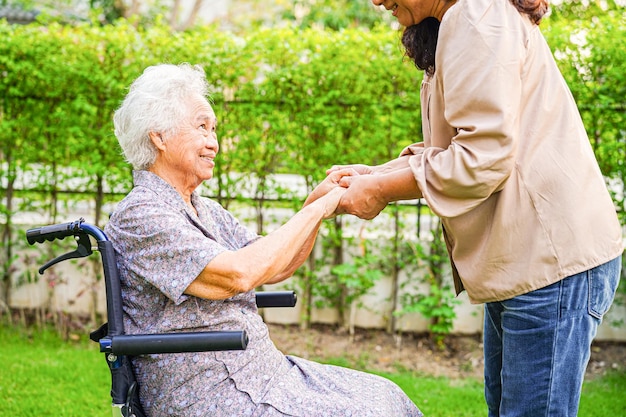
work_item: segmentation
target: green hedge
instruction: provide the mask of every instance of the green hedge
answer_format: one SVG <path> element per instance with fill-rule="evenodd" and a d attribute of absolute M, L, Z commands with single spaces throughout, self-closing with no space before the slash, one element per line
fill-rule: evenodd
<path fill-rule="evenodd" d="M 241 197 L 238 192 L 249 176 L 231 177 L 227 173 L 252 173 L 258 180 L 254 193 L 261 220 L 267 195 L 290 199 L 291 195 L 268 180 L 271 173 L 296 173 L 304 176 L 309 187 L 316 185 L 331 164 L 360 162 L 374 165 L 396 156 L 405 145 L 421 139 L 419 100 L 421 74 L 403 55 L 398 33 L 386 27 L 332 31 L 309 29 L 257 29 L 242 37 L 210 26 L 177 33 L 158 21 L 147 29 L 122 20 L 113 25 L 64 26 L 59 24 L 14 26 L 0 21 L 0 186 L 5 196 L 0 203 L 2 222 L 2 284 L 10 282 L 16 244 L 24 238 L 13 230 L 12 216 L 26 209 L 55 217 L 62 206 L 78 199 L 95 201 L 96 212 L 92 223 L 104 223 L 103 204 L 116 200 L 131 188 L 130 168 L 122 159 L 112 128 L 112 113 L 122 100 L 130 83 L 150 64 L 187 62 L 203 65 L 212 88 L 212 101 L 219 120 L 218 135 L 221 145 L 216 173 L 217 197 L 224 204 Z M 600 13 L 593 5 L 581 13 L 557 9 L 541 25 L 576 99 L 604 174 L 622 185 L 626 176 L 626 104 L 626 14 L 618 7 Z M 614 194 L 622 219 L 625 213 L 624 194 Z M 80 186 L 68 190 L 68 177 L 80 177 Z M 4 301 L 10 291 L 5 287 Z"/>
<path fill-rule="evenodd" d="M 242 38 L 207 26 L 184 32 L 173 32 L 164 24 L 142 29 L 122 20 L 117 25 L 68 27 L 56 24 L 13 26 L 0 22 L 0 154 L 4 163 L 1 167 L 5 190 L 15 172 L 28 172 L 36 162 L 50 171 L 29 187 L 50 191 L 63 178 L 62 167 L 73 167 L 73 174 L 87 177 L 93 193 L 104 180 L 130 188 L 129 169 L 120 156 L 110 117 L 124 96 L 128 85 L 146 66 L 162 62 L 202 64 L 213 87 L 213 103 L 220 120 L 219 137 L 223 145 L 217 172 L 253 172 L 262 177 L 279 171 L 303 174 L 313 183 L 323 177 L 325 168 L 335 163 L 377 163 L 394 156 L 408 143 L 420 140 L 419 88 L 422 76 L 402 54 L 398 33 L 382 27 L 373 30 L 355 29 L 340 31 L 274 29 L 257 30 Z M 590 19 L 575 20 L 556 14 L 544 23 L 544 30 L 559 59 L 564 73 L 578 101 L 604 173 L 610 177 L 624 178 L 625 143 L 626 51 L 621 46 L 626 37 L 623 11 L 618 10 Z M 582 49 L 573 43 L 576 33 L 590 45 Z M 224 197 L 233 197 L 233 189 L 224 180 Z"/>
<path fill-rule="evenodd" d="M 96 184 L 99 177 L 129 185 L 129 169 L 121 158 L 112 130 L 111 114 L 124 97 L 128 85 L 149 65 L 164 62 L 174 63 L 189 62 L 202 65 L 213 88 L 212 97 L 219 120 L 219 137 L 223 145 L 219 163 L 220 171 L 256 172 L 262 176 L 274 172 L 299 172 L 319 181 L 329 164 L 359 161 L 375 163 L 394 156 L 406 144 L 419 139 L 420 121 L 418 112 L 420 76 L 403 57 L 398 47 L 397 35 L 385 29 L 370 32 L 355 30 L 341 32 L 274 30 L 260 30 L 243 39 L 207 26 L 179 34 L 159 25 L 148 29 L 138 29 L 123 21 L 116 25 L 101 27 L 88 26 L 70 27 L 53 24 L 47 27 L 0 25 L 0 36 L 6 40 L 0 47 L 1 142 L 0 151 L 5 161 L 21 171 L 28 171 L 32 163 L 55 167 L 73 167 Z M 53 181 L 48 178 L 34 188 L 47 188 Z"/>

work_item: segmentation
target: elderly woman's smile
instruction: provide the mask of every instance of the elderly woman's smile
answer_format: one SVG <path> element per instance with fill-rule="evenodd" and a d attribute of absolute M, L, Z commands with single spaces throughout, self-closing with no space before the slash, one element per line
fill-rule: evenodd
<path fill-rule="evenodd" d="M 200 155 L 200 157 L 210 164 L 211 167 L 214 167 L 215 165 L 214 160 L 214 156 L 204 155 Z"/>

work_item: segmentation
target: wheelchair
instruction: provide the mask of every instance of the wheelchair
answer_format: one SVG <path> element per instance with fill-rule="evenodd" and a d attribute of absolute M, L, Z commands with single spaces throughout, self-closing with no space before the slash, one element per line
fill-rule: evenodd
<path fill-rule="evenodd" d="M 139 400 L 139 390 L 131 363 L 132 357 L 137 355 L 230 350 L 246 350 L 248 339 L 245 330 L 237 331 L 217 331 L 127 335 L 124 330 L 121 286 L 113 246 L 103 231 L 95 225 L 87 223 L 82 218 L 77 221 L 39 227 L 27 230 L 26 237 L 29 244 L 42 243 L 73 236 L 77 243 L 77 249 L 49 261 L 38 270 L 40 274 L 53 265 L 66 260 L 90 256 L 94 250 L 100 252 L 104 276 L 107 313 L 107 322 L 90 334 L 90 339 L 99 344 L 111 374 L 112 417 L 146 417 Z M 294 307 L 298 298 L 293 291 L 256 292 L 256 303 L 259 308 L 270 307 Z M 92 248 L 92 239 L 96 241 L 96 246 Z"/>

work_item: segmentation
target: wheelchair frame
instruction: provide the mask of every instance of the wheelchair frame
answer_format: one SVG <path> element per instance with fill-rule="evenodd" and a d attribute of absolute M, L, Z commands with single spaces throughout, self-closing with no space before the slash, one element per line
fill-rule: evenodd
<path fill-rule="evenodd" d="M 82 218 L 77 221 L 39 227 L 27 230 L 26 237 L 30 245 L 47 241 L 61 240 L 69 236 L 73 236 L 78 246 L 76 250 L 60 256 L 44 264 L 39 270 L 40 274 L 55 264 L 70 259 L 90 256 L 94 250 L 100 252 L 104 275 L 107 312 L 107 322 L 90 334 L 90 339 L 99 345 L 111 373 L 112 417 L 145 417 L 146 415 L 141 406 L 138 395 L 138 387 L 130 360 L 135 355 L 232 350 L 246 350 L 248 339 L 245 330 L 237 331 L 216 331 L 126 335 L 124 329 L 121 287 L 114 248 L 103 231 L 98 227 L 88 223 Z M 297 300 L 294 291 L 256 292 L 256 302 L 258 307 L 294 307 Z M 96 242 L 96 247 L 92 247 L 92 237 Z"/>

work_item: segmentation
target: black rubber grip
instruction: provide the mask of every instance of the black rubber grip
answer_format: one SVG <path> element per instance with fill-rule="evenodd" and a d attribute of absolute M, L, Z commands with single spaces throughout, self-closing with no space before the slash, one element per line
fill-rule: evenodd
<path fill-rule="evenodd" d="M 297 294 L 293 291 L 270 291 L 266 292 L 256 292 L 256 303 L 258 308 L 273 307 L 295 307 L 297 300 Z"/>
<path fill-rule="evenodd" d="M 46 240 L 51 241 L 57 239 L 61 240 L 69 236 L 73 236 L 78 229 L 81 223 L 80 221 L 44 226 L 27 230 L 26 235 L 29 244 L 33 245 L 35 243 L 42 243 Z"/>
<path fill-rule="evenodd" d="M 111 338 L 111 353 L 118 355 L 128 355 L 133 356 L 145 354 L 174 353 L 232 350 L 244 350 L 247 346 L 249 340 L 245 331 L 216 331 L 214 332 L 196 332 L 160 334 L 126 335 L 119 335 Z"/>

